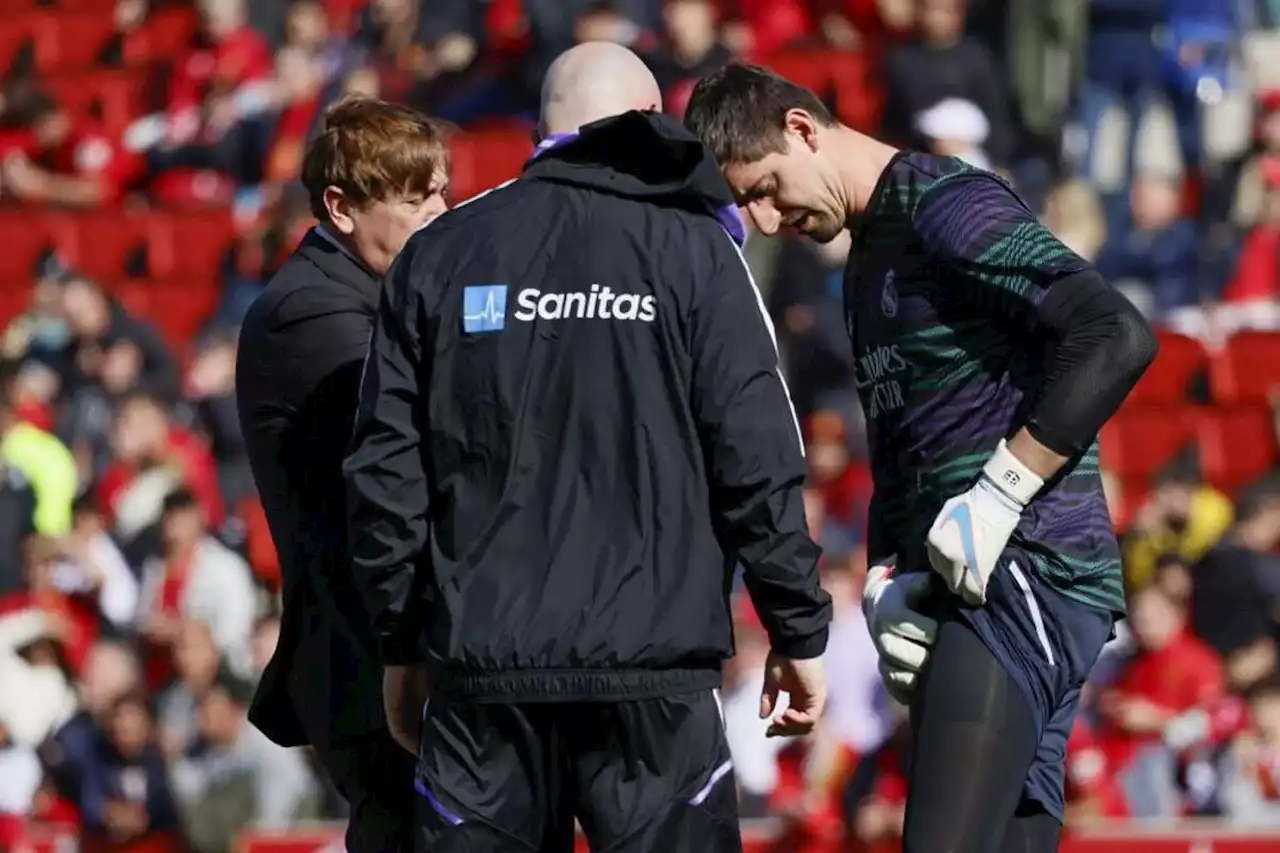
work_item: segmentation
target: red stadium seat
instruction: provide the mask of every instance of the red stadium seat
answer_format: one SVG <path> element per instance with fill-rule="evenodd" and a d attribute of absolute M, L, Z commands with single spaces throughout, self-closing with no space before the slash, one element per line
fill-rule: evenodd
<path fill-rule="evenodd" d="M 0 254 L 0 281 L 30 283 L 35 262 L 42 253 L 58 243 L 58 237 L 50 227 L 50 219 L 38 211 L 8 208 L 0 211 L 0 233 L 4 234 L 4 247 Z"/>
<path fill-rule="evenodd" d="M 65 221 L 70 233 L 67 248 L 68 259 L 76 268 L 95 280 L 108 285 L 122 279 L 128 274 L 131 261 L 145 252 L 149 220 L 145 216 L 115 211 L 66 214 Z"/>
<path fill-rule="evenodd" d="M 36 67 L 42 72 L 88 68 L 95 64 L 115 32 L 113 11 L 109 8 L 102 12 L 51 12 L 38 16 L 33 27 Z"/>
<path fill-rule="evenodd" d="M 1198 445 L 1200 465 L 1205 478 L 1220 489 L 1230 492 L 1264 475 L 1274 468 L 1280 456 L 1277 446 L 1275 415 L 1268 405 L 1208 409 L 1202 413 L 1198 425 Z"/>
<path fill-rule="evenodd" d="M 832 64 L 836 95 L 835 108 L 838 118 L 852 128 L 866 132 L 873 132 L 879 127 L 883 104 L 883 94 L 879 81 L 880 66 L 870 57 L 862 53 L 841 52 L 832 57 Z"/>
<path fill-rule="evenodd" d="M 832 50 L 807 49 L 803 50 L 786 50 L 769 57 L 765 64 L 776 73 L 796 84 L 811 90 L 821 99 L 828 101 L 834 93 L 836 66 L 839 62 L 839 52 Z"/>
<path fill-rule="evenodd" d="M 186 52 L 199 26 L 199 14 L 195 8 L 181 6 L 176 8 L 158 9 L 150 13 L 144 24 L 125 38 L 122 52 L 125 64 L 136 65 L 172 59 Z"/>
<path fill-rule="evenodd" d="M 1101 465 L 1127 482 L 1147 482 L 1196 439 L 1197 408 L 1189 405 L 1127 407 L 1120 410 L 1101 430 Z"/>
<path fill-rule="evenodd" d="M 156 326 L 165 340 L 180 357 L 185 357 L 193 340 L 216 310 L 219 296 L 217 278 L 200 278 L 190 280 L 174 279 L 159 281 L 132 281 L 119 288 L 116 294 L 125 308 L 134 315 L 148 320 Z"/>
<path fill-rule="evenodd" d="M 1159 346 L 1158 355 L 1126 400 L 1126 405 L 1179 403 L 1186 399 L 1189 385 L 1195 375 L 1207 366 L 1207 355 L 1202 345 L 1194 338 L 1161 330 L 1158 334 Z"/>
<path fill-rule="evenodd" d="M 0 330 L 4 329 L 28 307 L 31 294 L 31 288 L 25 280 L 10 280 L 0 278 Z"/>
<path fill-rule="evenodd" d="M 34 40 L 33 29 L 40 16 L 32 14 L 23 14 L 26 9 L 16 9 L 12 11 L 5 10 L 0 11 L 0 15 L 4 15 L 4 23 L 0 28 L 0 69 L 6 69 L 10 67 L 22 49 Z"/>
<path fill-rule="evenodd" d="M 222 210 L 184 212 L 157 212 L 152 214 L 148 228 L 148 273 L 152 279 L 162 281 L 173 278 L 213 279 L 217 277 L 226 251 L 235 239 L 236 231 L 230 211 Z"/>
<path fill-rule="evenodd" d="M 1238 332 L 1229 339 L 1224 349 L 1211 360 L 1210 383 L 1214 399 L 1223 403 L 1263 403 L 1268 401 L 1273 393 L 1280 390 L 1280 332 Z"/>
<path fill-rule="evenodd" d="M 528 128 L 515 126 L 455 135 L 450 141 L 452 158 L 451 195 L 455 201 L 462 201 L 517 176 L 534 149 Z"/>
<path fill-rule="evenodd" d="M 78 115 L 95 116 L 101 120 L 107 133 L 118 138 L 129 124 L 145 112 L 147 85 L 147 73 L 143 70 L 93 70 L 54 74 L 41 82 L 68 111 Z"/>

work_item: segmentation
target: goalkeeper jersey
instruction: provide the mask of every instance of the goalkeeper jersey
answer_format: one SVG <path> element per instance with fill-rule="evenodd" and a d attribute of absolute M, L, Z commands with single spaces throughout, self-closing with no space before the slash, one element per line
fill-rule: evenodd
<path fill-rule="evenodd" d="M 1090 268 L 1050 233 L 1003 181 L 955 159 L 902 151 L 883 173 L 864 214 L 853 228 L 854 239 L 845 276 L 845 315 L 855 352 L 857 387 L 867 421 L 874 485 L 870 516 L 870 556 L 876 560 L 897 554 L 901 568 L 926 568 L 926 534 L 945 500 L 972 487 L 998 443 L 1024 426 L 1047 372 L 1050 339 L 1036 321 L 1036 308 L 1052 284 Z M 1123 614 L 1124 608 L 1120 553 L 1101 485 L 1097 441 L 1071 460 L 1026 509 L 1011 543 L 1026 553 L 1043 580 L 1073 599 Z"/>

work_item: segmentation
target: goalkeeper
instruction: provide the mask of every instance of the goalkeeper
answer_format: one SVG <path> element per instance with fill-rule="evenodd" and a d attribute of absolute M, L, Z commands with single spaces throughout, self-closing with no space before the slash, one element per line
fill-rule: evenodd
<path fill-rule="evenodd" d="M 858 389 L 867 419 L 874 481 L 869 549 L 873 567 L 863 599 L 888 689 L 911 706 L 915 743 L 904 832 L 904 853 L 1043 853 L 1057 849 L 1062 819 L 1065 749 L 1083 682 L 1124 607 L 1120 555 L 1099 478 L 1097 434 L 1154 357 L 1156 340 L 1145 322 L 1090 266 L 1051 235 L 1003 180 L 951 158 L 897 150 L 839 124 L 812 93 L 762 69 L 733 65 L 705 77 L 694 90 L 685 121 L 713 151 L 740 205 L 766 235 L 790 226 L 822 243 L 850 227 L 854 237 L 845 277 L 846 322 L 853 341 Z"/>

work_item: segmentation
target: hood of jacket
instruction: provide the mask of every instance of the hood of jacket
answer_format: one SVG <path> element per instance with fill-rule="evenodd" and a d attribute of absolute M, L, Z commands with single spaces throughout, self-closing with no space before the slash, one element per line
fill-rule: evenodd
<path fill-rule="evenodd" d="M 746 230 L 731 193 L 711 153 L 676 120 L 660 113 L 633 111 L 583 126 L 577 132 L 552 136 L 540 143 L 524 170 L 525 178 L 573 185 L 661 206 L 715 217 L 739 246 L 745 244 Z"/>

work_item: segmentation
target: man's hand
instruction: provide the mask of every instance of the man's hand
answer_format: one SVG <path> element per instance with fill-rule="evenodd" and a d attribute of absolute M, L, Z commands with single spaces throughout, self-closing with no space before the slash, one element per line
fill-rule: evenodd
<path fill-rule="evenodd" d="M 824 708 L 827 693 L 824 664 L 821 657 L 806 659 L 791 659 L 771 651 L 765 665 L 765 677 L 760 708 L 760 719 L 773 717 L 766 734 L 770 737 L 804 735 L 812 731 Z M 777 714 L 779 693 L 788 693 L 788 707 Z"/>
<path fill-rule="evenodd" d="M 958 594 L 970 605 L 979 606 L 985 603 L 987 585 L 999 559 L 1020 520 L 1023 509 L 1043 486 L 1044 480 L 1017 459 L 1002 440 L 976 484 L 970 490 L 947 501 L 927 535 L 927 552 L 931 566 L 944 580 L 951 591 Z"/>
<path fill-rule="evenodd" d="M 422 712 L 427 700 L 427 673 L 424 665 L 386 667 L 383 682 L 384 711 L 390 732 L 396 743 L 414 756 L 418 756 Z"/>
<path fill-rule="evenodd" d="M 899 704 L 908 705 L 919 674 L 927 660 L 936 639 L 938 622 L 920 611 L 932 585 L 932 575 L 925 573 L 894 574 L 896 558 L 870 568 L 864 589 L 862 604 L 869 631 L 880 658 L 879 669 L 887 691 Z"/>

